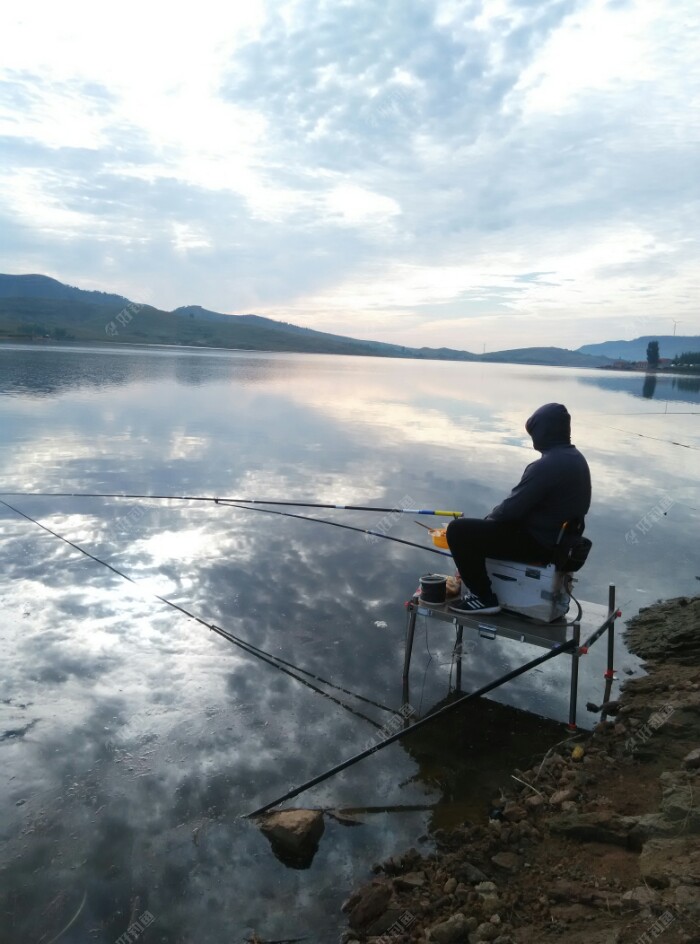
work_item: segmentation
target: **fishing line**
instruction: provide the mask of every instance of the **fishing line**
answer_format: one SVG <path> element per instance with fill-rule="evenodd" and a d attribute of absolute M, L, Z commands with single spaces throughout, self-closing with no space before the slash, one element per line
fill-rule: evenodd
<path fill-rule="evenodd" d="M 372 719 L 304 679 L 299 677 L 279 663 L 283 661 L 278 657 L 265 651 L 213 624 L 208 623 L 180 605 L 158 594 L 151 592 L 151 595 L 163 603 L 175 609 L 231 642 L 242 650 L 268 664 L 361 718 L 377 728 L 383 727 Z M 0 498 L 0 503 L 19 515 L 65 543 L 93 561 L 106 567 L 116 575 L 139 587 L 138 582 L 112 565 L 96 556 Z M 323 682 L 331 687 L 341 690 L 348 694 L 395 714 L 395 711 L 340 687 L 330 682 Z M 317 676 L 300 669 L 304 674 L 321 681 Z"/>
<path fill-rule="evenodd" d="M 700 447 L 686 444 L 675 441 L 667 440 L 649 435 L 614 427 L 604 426 L 606 427 L 598 427 L 619 431 L 628 434 L 660 442 L 667 444 L 671 444 L 693 450 L 700 450 Z"/>
<path fill-rule="evenodd" d="M 462 517 L 462 512 L 389 508 L 378 508 L 367 506 L 348 506 L 314 503 L 283 501 L 274 501 L 203 496 L 178 496 L 105 493 L 64 493 L 22 492 L 2 491 L 0 496 L 45 497 L 141 499 L 209 502 L 230 507 L 236 507 L 242 510 L 259 511 L 326 524 L 414 547 L 444 556 L 452 556 L 449 552 L 385 534 L 371 529 L 365 529 L 320 518 L 313 518 L 292 513 L 247 506 L 256 506 L 260 504 L 302 507 L 325 508 L 340 510 L 357 510 L 386 513 L 417 514 L 449 516 L 455 518 Z"/>

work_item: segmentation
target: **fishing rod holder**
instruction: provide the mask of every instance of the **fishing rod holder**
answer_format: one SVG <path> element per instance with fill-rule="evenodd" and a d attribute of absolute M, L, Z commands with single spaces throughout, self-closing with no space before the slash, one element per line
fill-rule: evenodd
<path fill-rule="evenodd" d="M 449 603 L 438 604 L 425 602 L 417 592 L 406 604 L 407 620 L 403 674 L 403 703 L 409 703 L 409 679 L 415 631 L 418 615 L 453 625 L 456 630 L 454 654 L 456 661 L 455 683 L 457 693 L 461 692 L 465 634 L 473 639 L 492 641 L 499 639 L 553 650 L 569 642 L 571 659 L 569 705 L 567 726 L 571 730 L 577 730 L 577 715 L 579 668 L 579 660 L 601 636 L 607 633 L 608 643 L 604 701 L 608 701 L 615 672 L 613 667 L 615 620 L 621 615 L 615 604 L 615 588 L 612 583 L 609 588 L 608 607 L 599 604 L 583 602 L 575 620 L 565 616 L 551 622 L 539 622 L 503 610 L 498 614 L 486 616 L 482 614 L 457 614 L 448 609 Z M 586 641 L 581 644 L 582 634 Z"/>

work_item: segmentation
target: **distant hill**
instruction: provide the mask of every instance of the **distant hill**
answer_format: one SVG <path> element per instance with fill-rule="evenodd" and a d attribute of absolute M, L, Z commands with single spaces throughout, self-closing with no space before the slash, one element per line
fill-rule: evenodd
<path fill-rule="evenodd" d="M 672 358 L 685 352 L 700 351 L 700 336 L 649 335 L 630 340 L 607 341 L 601 343 L 584 345 L 578 348 L 578 353 L 632 361 L 646 361 L 647 344 L 651 341 L 658 341 L 660 357 L 665 358 Z"/>
<path fill-rule="evenodd" d="M 129 303 L 128 299 L 122 296 L 96 291 L 85 290 L 70 286 L 49 277 L 37 274 L 17 275 L 0 274 L 0 298 L 40 298 L 60 300 L 77 300 L 91 302 L 98 304 L 119 304 L 123 307 Z"/>
<path fill-rule="evenodd" d="M 448 348 L 417 348 L 326 333 L 253 314 L 230 315 L 211 311 L 196 305 L 182 306 L 168 313 L 148 305 L 137 304 L 120 295 L 79 289 L 41 275 L 0 275 L 0 337 L 7 339 L 41 339 L 183 345 L 232 349 L 356 355 L 466 361 L 480 360 L 558 366 L 595 367 L 609 362 L 603 357 L 557 348 L 531 348 L 476 355 L 468 351 Z"/>
<path fill-rule="evenodd" d="M 576 351 L 554 347 L 533 347 L 500 351 L 480 355 L 478 360 L 485 361 L 528 364 L 532 365 L 586 367 L 596 367 L 610 364 L 610 360 L 606 357 L 598 355 L 590 355 Z"/>

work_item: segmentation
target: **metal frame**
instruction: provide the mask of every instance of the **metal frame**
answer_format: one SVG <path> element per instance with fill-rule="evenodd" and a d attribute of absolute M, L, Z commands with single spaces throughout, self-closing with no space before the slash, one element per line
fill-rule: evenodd
<path fill-rule="evenodd" d="M 570 639 L 576 643 L 571 655 L 570 690 L 568 724 L 569 730 L 576 730 L 579 668 L 579 659 L 604 631 L 608 634 L 607 668 L 605 674 L 605 694 L 604 701 L 608 702 L 614 676 L 614 618 L 619 614 L 615 608 L 615 585 L 610 583 L 607 612 L 601 604 L 581 603 L 582 613 L 580 619 L 568 621 L 563 617 L 550 623 L 541 623 L 504 611 L 496 615 L 456 614 L 448 609 L 448 604 L 425 603 L 417 593 L 405 604 L 408 612 L 403 673 L 403 703 L 408 703 L 409 677 L 417 615 L 423 615 L 436 620 L 453 624 L 456 630 L 455 653 L 457 657 L 456 678 L 457 691 L 461 691 L 462 664 L 462 649 L 465 630 L 484 639 L 502 638 L 551 650 Z M 595 629 L 587 644 L 581 647 L 582 624 L 588 630 Z"/>

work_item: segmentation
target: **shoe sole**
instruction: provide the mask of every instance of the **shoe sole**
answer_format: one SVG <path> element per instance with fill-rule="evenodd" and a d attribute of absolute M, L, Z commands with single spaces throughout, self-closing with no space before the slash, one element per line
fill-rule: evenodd
<path fill-rule="evenodd" d="M 498 606 L 488 607 L 470 610 L 467 610 L 460 607 L 452 606 L 448 606 L 448 608 L 451 612 L 455 612 L 461 615 L 494 615 L 500 613 L 502 608 L 499 604 Z"/>

